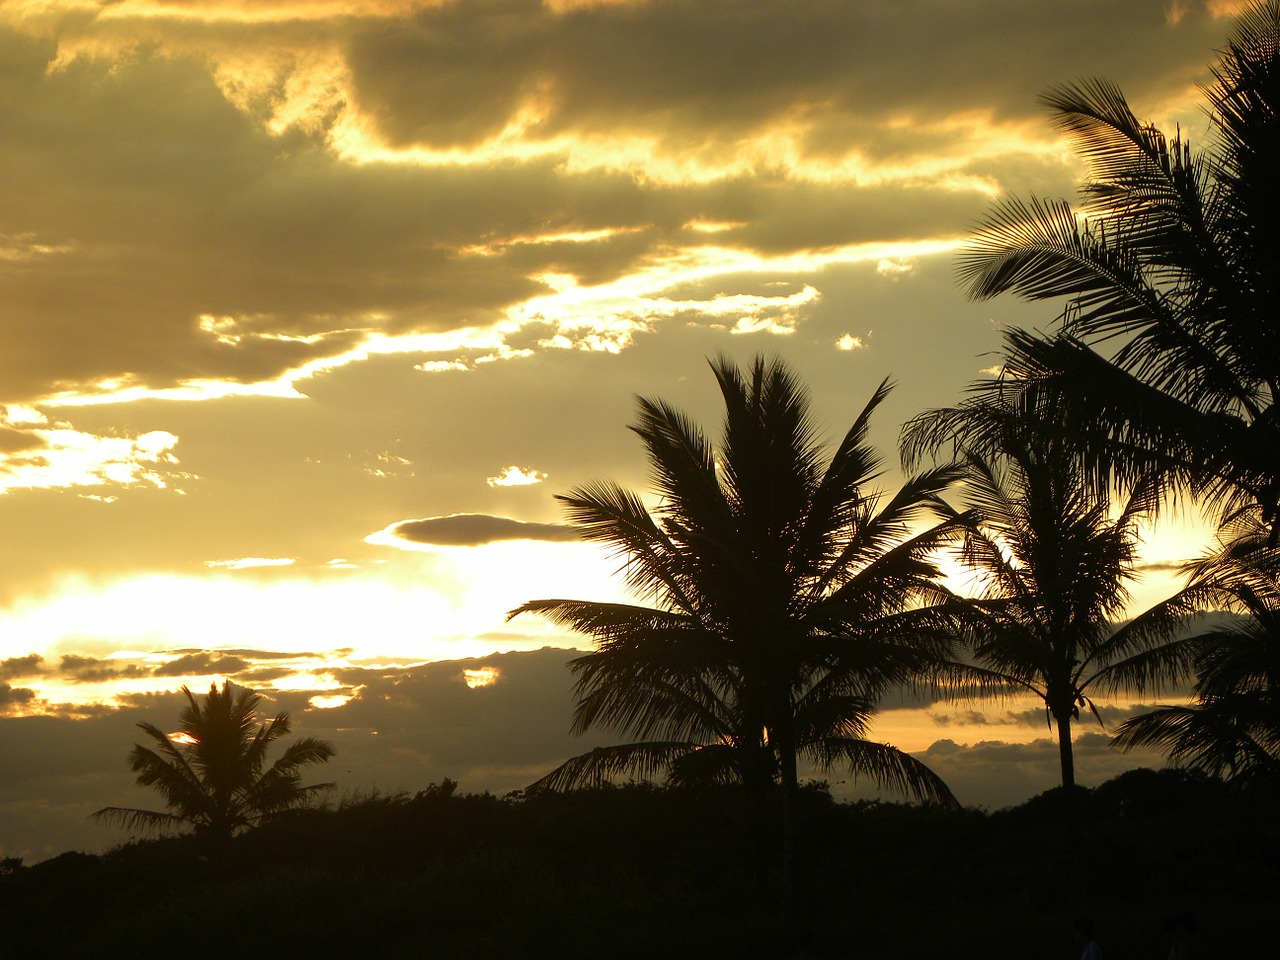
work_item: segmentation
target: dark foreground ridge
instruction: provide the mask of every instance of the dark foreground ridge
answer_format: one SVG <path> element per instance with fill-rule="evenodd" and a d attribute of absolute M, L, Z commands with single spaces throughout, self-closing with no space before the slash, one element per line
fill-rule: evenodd
<path fill-rule="evenodd" d="M 788 931 L 777 922 L 777 876 L 759 871 L 751 815 L 738 791 L 625 787 L 531 796 L 460 795 L 450 780 L 411 796 L 373 796 L 296 814 L 237 837 L 215 857 L 187 837 L 131 843 L 99 857 L 70 852 L 31 867 L 8 860 L 0 869 L 0 918 L 10 956 L 222 957 L 247 950 L 263 958 L 350 956 L 377 957 L 715 958 L 719 957 L 1072 958 L 1079 956 L 1071 921 L 1091 916 L 1106 957 L 1161 960 L 1169 955 L 1168 918 L 1187 910 L 1196 918 L 1197 957 L 1269 956 L 1275 943 L 1270 914 L 1280 892 L 1280 809 L 1274 790 L 1246 795 L 1182 772 L 1137 770 L 1090 790 L 1077 789 L 1074 820 L 1060 789 L 1003 812 L 953 811 L 881 803 L 837 804 L 821 786 L 802 790 L 798 918 Z"/>

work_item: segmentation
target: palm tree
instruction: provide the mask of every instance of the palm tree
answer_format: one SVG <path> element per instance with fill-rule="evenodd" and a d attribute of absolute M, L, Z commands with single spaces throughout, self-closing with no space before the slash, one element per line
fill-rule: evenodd
<path fill-rule="evenodd" d="M 1127 585 L 1135 578 L 1136 522 L 1151 510 L 1155 487 L 1143 483 L 1113 512 L 1111 497 L 1099 495 L 1085 477 L 1079 452 L 1071 447 L 1059 423 L 1041 418 L 1033 407 L 991 402 L 924 413 L 904 427 L 904 457 L 908 463 L 937 448 L 948 432 L 957 445 L 963 468 L 964 505 L 973 518 L 960 550 L 960 561 L 975 574 L 975 606 L 983 616 L 972 623 L 972 651 L 979 673 L 1014 690 L 1032 693 L 1044 702 L 1047 722 L 1056 727 L 1063 788 L 1072 791 L 1075 781 L 1071 728 L 1085 707 L 1102 723 L 1094 701 L 1095 691 L 1158 689 L 1187 671 L 1189 642 L 1177 638 L 1193 608 L 1193 597 L 1181 593 L 1118 626 L 1131 600 Z M 981 451 L 968 444 L 981 440 Z"/>
<path fill-rule="evenodd" d="M 1164 750 L 1172 761 L 1236 782 L 1274 784 L 1280 772 L 1280 559 L 1269 543 L 1271 531 L 1254 509 L 1234 519 L 1217 549 L 1190 566 L 1191 589 L 1202 595 L 1203 603 L 1231 615 L 1215 628 L 1194 637 L 1197 680 L 1192 704 L 1161 707 L 1124 722 L 1112 742 L 1123 750 L 1149 746 Z"/>
<path fill-rule="evenodd" d="M 944 784 L 918 760 L 863 736 L 876 703 L 888 690 L 919 680 L 950 653 L 954 597 L 940 585 L 932 553 L 961 529 L 956 519 L 911 533 L 954 475 L 946 467 L 922 472 L 887 499 L 867 490 L 881 463 L 866 439 L 870 415 L 889 392 L 882 383 L 828 460 L 802 387 L 783 362 L 760 359 L 745 373 L 723 357 L 711 363 L 727 409 L 721 442 L 716 448 L 685 415 L 660 400 L 641 399 L 635 430 L 646 446 L 659 503 L 651 512 L 639 495 L 608 482 L 591 483 L 559 497 L 584 538 L 611 547 L 638 604 L 561 599 L 532 600 L 510 614 L 537 613 L 594 639 L 596 650 L 573 661 L 577 701 L 573 724 L 576 733 L 604 725 L 631 741 L 576 757 L 541 781 L 541 786 L 571 787 L 626 772 L 647 776 L 662 773 L 673 783 L 739 781 L 760 798 L 777 782 L 782 784 L 784 885 L 789 875 L 790 811 L 802 757 L 826 769 L 837 764 L 925 800 L 954 802 Z"/>
<path fill-rule="evenodd" d="M 1215 137 L 1208 150 L 1195 152 L 1177 131 L 1171 136 L 1136 118 L 1119 89 L 1103 79 L 1055 87 L 1042 96 L 1059 128 L 1075 139 L 1092 170 L 1079 210 L 1064 201 L 1012 199 L 998 205 L 976 235 L 960 266 L 972 297 L 989 298 L 1010 291 L 1028 300 L 1067 299 L 1058 334 L 1048 337 L 1017 330 L 1006 334 L 1007 361 L 1003 380 L 978 385 L 980 395 L 1029 386 L 1036 400 L 1061 414 L 1070 433 L 1088 442 L 1093 476 L 1103 490 L 1114 476 L 1132 483 L 1153 473 L 1219 507 L 1225 515 L 1247 504 L 1258 504 L 1275 545 L 1280 532 L 1280 326 L 1276 322 L 1280 290 L 1280 113 L 1280 2 L 1267 0 L 1245 10 L 1213 70 L 1215 82 L 1204 88 Z"/>
<path fill-rule="evenodd" d="M 215 683 L 203 700 L 182 686 L 188 705 L 179 716 L 179 731 L 168 735 L 150 723 L 137 724 L 155 743 L 155 749 L 136 744 L 128 758 L 139 785 L 158 790 L 169 812 L 117 807 L 102 808 L 91 816 L 134 830 L 192 829 L 217 845 L 239 831 L 280 813 L 303 805 L 318 792 L 331 788 L 332 784 L 300 785 L 300 770 L 307 765 L 325 762 L 335 754 L 330 742 L 307 737 L 291 743 L 274 763 L 264 770 L 267 751 L 272 743 L 290 731 L 289 715 L 283 712 L 267 723 L 257 724 L 256 709 L 263 698 L 252 691 L 226 682 L 220 692 Z"/>

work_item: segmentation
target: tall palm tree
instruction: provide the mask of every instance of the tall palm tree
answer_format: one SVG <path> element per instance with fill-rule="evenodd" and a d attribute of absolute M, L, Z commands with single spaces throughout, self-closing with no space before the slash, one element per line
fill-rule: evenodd
<path fill-rule="evenodd" d="M 1236 782 L 1275 784 L 1280 774 L 1280 556 L 1269 546 L 1270 530 L 1254 509 L 1234 519 L 1217 548 L 1191 566 L 1191 590 L 1202 594 L 1202 603 L 1232 615 L 1193 639 L 1197 677 L 1193 704 L 1164 706 L 1124 722 L 1112 742 L 1124 750 L 1149 746 L 1163 750 L 1172 761 Z"/>
<path fill-rule="evenodd" d="M 591 782 L 616 773 L 664 774 L 673 782 L 743 782 L 758 799 L 781 782 L 784 887 L 789 875 L 791 813 L 801 757 L 827 768 L 838 764 L 926 800 L 954 802 L 944 784 L 917 759 L 863 736 L 877 701 L 889 690 L 919 680 L 949 654 L 953 596 L 941 586 L 932 554 L 961 528 L 957 519 L 912 532 L 954 475 L 946 467 L 922 472 L 887 499 L 867 489 L 881 464 L 866 438 L 870 416 L 889 391 L 883 382 L 828 460 L 813 423 L 804 389 L 783 362 L 758 359 L 745 373 L 723 357 L 712 363 L 726 409 L 722 438 L 717 448 L 688 417 L 660 400 L 641 399 L 635 430 L 646 446 L 659 503 L 651 512 L 639 495 L 608 482 L 591 483 L 558 498 L 585 539 L 612 547 L 637 604 L 551 599 L 530 601 L 510 614 L 538 613 L 594 639 L 596 650 L 575 660 L 577 733 L 603 725 L 633 742 L 576 757 L 542 782 L 556 788 Z"/>
<path fill-rule="evenodd" d="M 1179 131 L 1171 135 L 1137 119 L 1119 89 L 1103 79 L 1059 86 L 1042 95 L 1055 123 L 1076 141 L 1092 172 L 1078 209 L 1063 201 L 1011 199 L 997 206 L 975 237 L 960 268 L 972 296 L 986 299 L 1009 291 L 1028 300 L 1067 299 L 1058 333 L 1047 337 L 1019 330 L 1006 333 L 1006 379 L 979 385 L 989 393 L 1030 386 L 1038 401 L 1062 414 L 1071 433 L 1089 441 L 1094 475 L 1103 489 L 1114 474 L 1131 483 L 1157 469 L 1162 477 L 1220 507 L 1224 515 L 1249 503 L 1258 505 L 1276 543 L 1280 530 L 1280 328 L 1276 321 L 1280 300 L 1280 98 L 1280 2 L 1267 0 L 1245 10 L 1213 69 L 1214 83 L 1204 88 L 1215 136 L 1207 150 L 1194 151 Z"/>
<path fill-rule="evenodd" d="M 1102 723 L 1094 701 L 1097 692 L 1156 689 L 1186 673 L 1190 654 L 1188 641 L 1177 638 L 1193 608 L 1193 597 L 1180 593 L 1125 623 L 1138 544 L 1136 522 L 1151 511 L 1155 487 L 1143 483 L 1117 507 L 1086 480 L 1080 453 L 1068 443 L 1059 421 L 1043 419 L 1033 407 L 993 402 L 924 413 L 904 427 L 904 458 L 910 463 L 952 436 L 963 464 L 963 503 L 973 518 L 960 551 L 960 560 L 974 575 L 976 608 L 984 615 L 971 623 L 972 653 L 979 670 L 1013 690 L 1032 693 L 1044 702 L 1047 721 L 1056 728 L 1063 788 L 1075 788 L 1072 726 L 1086 707 Z"/>
<path fill-rule="evenodd" d="M 267 752 L 272 743 L 290 731 L 289 715 L 283 712 L 267 723 L 258 724 L 256 714 L 262 696 L 226 681 L 221 692 L 214 683 L 205 698 L 198 698 L 185 686 L 181 688 L 189 703 L 179 716 L 179 731 L 169 735 L 147 722 L 137 724 L 155 743 L 155 749 L 136 744 L 128 758 L 139 785 L 158 790 L 169 812 L 107 806 L 93 814 L 93 818 L 118 824 L 132 830 L 163 830 L 188 828 L 218 844 L 239 830 L 306 803 L 315 793 L 331 788 L 332 784 L 300 785 L 301 768 L 329 760 L 335 752 L 330 742 L 306 737 L 293 742 L 275 762 L 264 769 Z"/>

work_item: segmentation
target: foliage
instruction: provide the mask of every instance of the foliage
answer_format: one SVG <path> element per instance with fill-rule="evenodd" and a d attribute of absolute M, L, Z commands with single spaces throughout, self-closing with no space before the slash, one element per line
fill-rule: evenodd
<path fill-rule="evenodd" d="M 1082 468 L 1100 497 L 1119 487 L 1150 490 L 1155 505 L 1166 492 L 1188 491 L 1216 511 L 1224 537 L 1238 535 L 1242 517 L 1253 527 L 1243 543 L 1223 549 L 1251 557 L 1248 565 L 1208 560 L 1197 569 L 1186 602 L 1212 601 L 1244 614 L 1243 625 L 1199 638 L 1194 664 L 1200 676 L 1195 705 L 1162 708 L 1125 726 L 1119 744 L 1163 746 L 1177 760 L 1230 776 L 1252 775 L 1275 768 L 1277 727 L 1270 676 L 1271 588 L 1251 580 L 1275 567 L 1280 536 L 1280 328 L 1276 322 L 1280 297 L 1280 70 L 1280 1 L 1264 0 L 1244 9 L 1203 90 L 1214 135 L 1208 149 L 1194 152 L 1178 131 L 1171 135 L 1138 120 L 1118 88 L 1103 79 L 1059 86 L 1042 96 L 1059 128 L 1074 139 L 1092 169 L 1078 209 L 1062 201 L 1012 199 L 998 205 L 974 238 L 960 267 L 974 298 L 1013 293 L 1028 300 L 1067 299 L 1059 330 L 1051 337 L 1019 330 L 1006 333 L 1006 364 L 999 378 L 976 383 L 970 397 L 934 426 L 930 440 L 992 404 L 1012 403 L 1051 418 L 1082 454 Z M 980 431 L 969 431 L 972 443 L 991 443 Z"/>
<path fill-rule="evenodd" d="M 1280 328 L 1276 323 L 1280 254 L 1280 28 L 1280 3 L 1270 0 L 1247 8 L 1214 67 L 1214 83 L 1204 89 L 1216 137 L 1207 150 L 1194 152 L 1178 131 L 1172 136 L 1136 118 L 1119 89 L 1102 79 L 1055 87 L 1042 96 L 1059 128 L 1075 139 L 1092 170 L 1079 209 L 1060 201 L 1011 199 L 997 206 L 975 237 L 961 266 L 972 296 L 983 298 L 1009 292 L 1031 300 L 1068 298 L 1059 333 L 1048 337 L 1019 330 L 1006 333 L 1007 359 L 1003 378 L 977 385 L 977 394 L 1027 390 L 1034 403 L 1059 412 L 1073 435 L 1087 442 L 1094 477 L 1105 490 L 1112 475 L 1131 483 L 1149 479 L 1154 468 L 1161 480 L 1190 490 L 1228 513 L 1250 503 L 1258 506 L 1274 537 L 1280 529 L 1280 423 L 1275 403 L 1280 383 Z"/>
<path fill-rule="evenodd" d="M 155 743 L 155 749 L 136 744 L 129 757 L 139 785 L 155 789 L 161 796 L 169 812 L 107 806 L 92 817 L 137 831 L 194 828 L 199 835 L 221 843 L 237 831 L 306 804 L 316 793 L 329 789 L 333 784 L 301 785 L 301 768 L 326 761 L 335 753 L 329 742 L 308 737 L 292 742 L 275 762 L 264 769 L 270 744 L 291 731 L 288 713 L 281 713 L 267 723 L 257 725 L 256 710 L 263 698 L 252 691 L 226 682 L 220 692 L 215 683 L 202 700 L 185 687 L 181 688 L 189 703 L 179 716 L 179 731 L 171 736 L 148 722 L 137 724 Z"/>
<path fill-rule="evenodd" d="M 1261 523 L 1258 510 L 1248 510 L 1228 527 L 1219 549 L 1206 555 L 1192 567 L 1192 587 L 1216 608 L 1235 615 L 1216 628 L 1194 637 L 1197 681 L 1192 705 L 1164 706 L 1131 719 L 1121 726 L 1114 742 L 1125 750 L 1143 746 L 1163 749 L 1174 763 L 1239 782 L 1274 786 L 1280 776 L 1280 555 L 1269 545 L 1271 530 Z"/>
<path fill-rule="evenodd" d="M 744 783 L 757 789 L 779 780 L 794 791 L 801 755 L 824 768 L 839 765 L 927 800 L 952 800 L 944 783 L 908 754 L 864 738 L 875 704 L 886 691 L 936 672 L 949 650 L 955 599 L 940 584 L 931 553 L 961 530 L 957 518 L 911 532 L 955 474 L 942 467 L 914 475 L 890 498 L 867 490 L 881 463 L 866 439 L 870 416 L 889 391 L 882 383 L 828 460 L 800 384 L 782 362 L 759 359 L 744 373 L 723 357 L 712 364 L 727 411 L 718 448 L 684 415 L 660 400 L 641 399 L 635 431 L 646 445 L 659 506 L 650 512 L 639 495 L 608 482 L 591 483 L 560 497 L 584 538 L 612 547 L 633 593 L 654 605 L 548 599 L 528 602 L 511 614 L 534 612 L 593 638 L 598 649 L 572 662 L 577 681 L 576 732 L 604 725 L 635 741 L 597 749 L 569 761 L 538 783 L 552 789 L 597 783 L 622 774 L 663 775 L 673 783 Z"/>
<path fill-rule="evenodd" d="M 1046 720 L 1057 728 L 1063 787 L 1075 786 L 1071 726 L 1085 707 L 1100 721 L 1092 691 L 1155 690 L 1187 673 L 1191 644 L 1179 637 L 1200 593 L 1180 593 L 1125 623 L 1138 546 L 1136 523 L 1152 509 L 1154 485 L 1142 484 L 1114 510 L 1111 497 L 1098 494 L 1086 480 L 1081 456 L 1057 420 L 1045 418 L 1036 408 L 989 397 L 985 403 L 928 412 L 906 425 L 903 445 L 909 459 L 951 437 L 963 464 L 964 506 L 972 518 L 959 553 L 961 563 L 972 575 L 979 617 L 970 630 L 974 658 L 986 674 L 1016 691 L 1033 693 L 1046 704 Z"/>
<path fill-rule="evenodd" d="M 13 955 L 169 957 L 179 943 L 184 956 L 199 958 L 225 955 L 226 937 L 209 936 L 211 918 L 232 917 L 240 941 L 268 943 L 274 956 L 366 955 L 390 958 L 436 956 L 650 957 L 793 956 L 734 844 L 745 828 L 742 790 L 665 790 L 625 787 L 512 799 L 460 793 L 426 803 L 409 794 L 307 811 L 231 838 L 223 858 L 209 860 L 192 836 L 132 843 L 100 857 L 68 853 L 0 878 L 0 920 Z M 1039 800 L 997 814 L 881 803 L 842 804 L 806 789 L 806 869 L 798 878 L 802 920 L 817 956 L 890 956 L 904 960 L 970 953 L 993 959 L 1074 955 L 1060 896 L 1069 879 L 1059 867 L 1057 812 Z M 1168 951 L 1160 921 L 1185 906 L 1195 910 L 1207 956 L 1267 956 L 1272 946 L 1264 917 L 1280 891 L 1275 865 L 1280 836 L 1274 803 L 1171 770 L 1127 775 L 1082 795 L 1080 845 L 1091 876 L 1102 878 L 1091 910 L 1109 954 L 1160 957 Z M 1143 883 L 1105 882 L 1129 872 L 1141 862 Z M 859 905 L 858 923 L 850 923 L 850 903 Z"/>

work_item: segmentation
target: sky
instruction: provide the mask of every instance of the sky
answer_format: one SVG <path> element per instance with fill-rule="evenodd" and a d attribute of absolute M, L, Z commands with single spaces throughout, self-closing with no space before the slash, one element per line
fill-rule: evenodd
<path fill-rule="evenodd" d="M 534 597 L 624 598 L 614 559 L 575 539 L 553 495 L 603 477 L 645 490 L 644 452 L 628 429 L 637 395 L 670 400 L 715 433 L 719 409 L 708 357 L 782 356 L 811 388 L 817 420 L 836 438 L 886 376 L 896 383 L 872 430 L 894 483 L 898 428 L 915 413 L 960 400 L 966 385 L 994 366 L 1005 326 L 1052 329 L 1057 305 L 968 301 L 955 279 L 956 251 L 993 202 L 1004 195 L 1072 197 L 1084 170 L 1036 100 L 1051 85 L 1100 75 L 1121 84 L 1138 114 L 1204 143 L 1210 133 L 1197 86 L 1230 27 L 1228 0 L 865 0 L 488 0 L 4 0 L 0 9 L 0 511 L 7 548 L 0 552 L 0 853 L 38 860 L 70 847 L 99 851 L 125 838 L 84 818 L 103 805 L 147 806 L 124 763 L 140 720 L 176 723 L 184 683 L 199 693 L 229 677 L 292 713 L 295 733 L 331 738 L 339 756 L 318 774 L 345 795 L 418 789 L 449 776 L 473 791 L 515 789 L 610 735 L 569 736 L 572 658 L 585 641 L 509 610 Z M 1058 769 L 1042 709 L 1025 703 L 932 704 L 886 703 L 875 734 L 929 761 L 965 803 L 999 808 L 1052 786 Z M 1171 526 L 1149 532 L 1139 600 L 1171 591 L 1168 567 L 1198 551 L 1197 531 Z M 1080 781 L 1097 783 L 1144 758 L 1113 755 L 1096 725 L 1077 742 Z"/>

